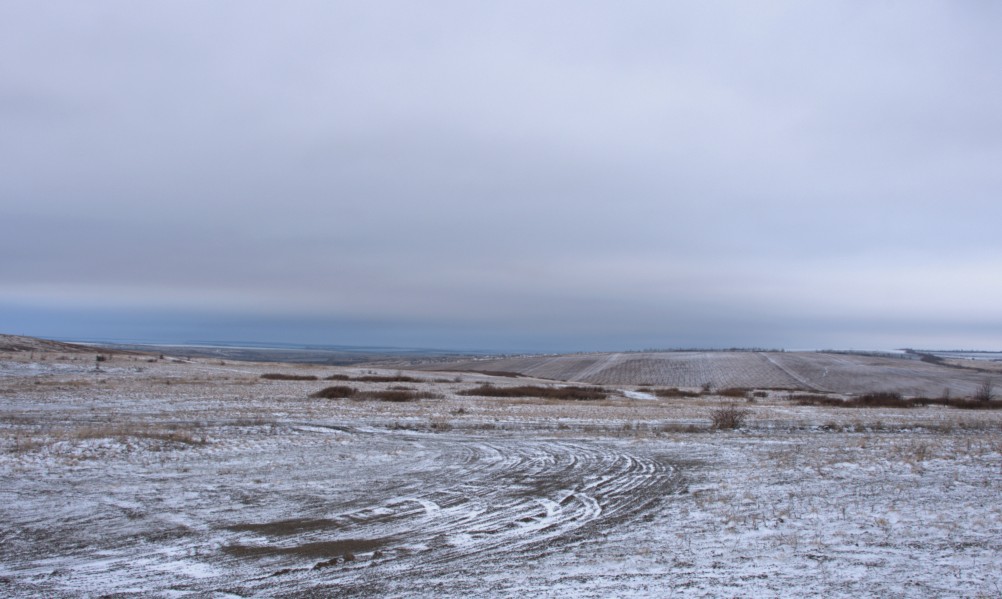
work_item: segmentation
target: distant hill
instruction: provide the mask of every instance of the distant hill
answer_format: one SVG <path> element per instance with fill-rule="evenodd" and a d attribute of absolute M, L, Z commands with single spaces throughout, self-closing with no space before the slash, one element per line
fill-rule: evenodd
<path fill-rule="evenodd" d="M 749 388 L 765 388 L 853 394 L 881 391 L 899 392 L 906 395 L 937 397 L 945 393 L 963 397 L 970 396 L 986 378 L 1002 377 L 1002 373 L 985 361 L 955 360 L 948 364 L 928 363 L 917 356 L 904 353 L 894 356 L 869 352 L 857 354 L 827 352 L 685 351 L 610 353 L 522 356 L 444 361 L 410 365 L 413 369 L 458 372 L 501 372 L 571 382 L 604 385 L 636 385 L 697 388 L 705 385 L 717 389 L 732 387 Z"/>
<path fill-rule="evenodd" d="M 0 351 L 11 352 L 29 352 L 50 351 L 70 353 L 90 352 L 91 353 L 95 352 L 95 348 L 83 345 L 47 340 L 33 337 L 13 335 L 0 334 Z"/>

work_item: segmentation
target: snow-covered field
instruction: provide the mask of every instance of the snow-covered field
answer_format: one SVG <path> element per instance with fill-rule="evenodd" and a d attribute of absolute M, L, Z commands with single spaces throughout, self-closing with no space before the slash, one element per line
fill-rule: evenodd
<path fill-rule="evenodd" d="M 362 369 L 114 356 L 97 371 L 91 355 L 0 352 L 0 594 L 7 596 L 133 595 L 138 596 L 652 596 L 999 597 L 1002 589 L 1002 410 L 972 411 L 935 406 L 900 409 L 853 409 L 795 405 L 777 390 L 739 407 L 748 411 L 747 426 L 737 431 L 710 430 L 711 413 L 734 400 L 715 396 L 664 400 L 628 385 L 608 400 L 585 402 L 457 396 L 487 379 L 500 386 L 537 382 L 476 374 L 406 373 L 424 380 L 402 385 L 442 396 L 406 403 L 313 399 L 307 396 L 330 383 L 379 390 L 401 384 L 262 380 L 261 373 L 360 375 Z"/>
<path fill-rule="evenodd" d="M 1002 362 L 986 359 L 950 359 L 938 364 L 926 362 L 906 353 L 876 355 L 805 351 L 793 352 L 769 351 L 674 351 L 668 352 L 597 353 L 548 356 L 544 355 L 457 360 L 435 360 L 417 367 L 428 370 L 483 371 L 516 372 L 527 376 L 604 385 L 652 385 L 682 387 L 699 387 L 707 383 L 718 388 L 735 387 L 776 388 L 839 393 L 862 393 L 874 391 L 891 391 L 909 395 L 936 397 L 947 391 L 955 396 L 970 396 L 987 376 L 1002 376 Z M 997 358 L 998 354 L 977 354 Z"/>

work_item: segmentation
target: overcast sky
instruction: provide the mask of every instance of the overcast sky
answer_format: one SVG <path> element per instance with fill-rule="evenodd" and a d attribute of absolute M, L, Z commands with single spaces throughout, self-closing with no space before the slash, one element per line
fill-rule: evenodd
<path fill-rule="evenodd" d="M 1002 350 L 1002 3 L 985 1 L 819 2 L 549 2 L 113 1 L 0 1 L 0 332 L 67 338 L 263 341 L 517 350 L 608 350 L 682 346 L 820 348 L 956 347 Z"/>

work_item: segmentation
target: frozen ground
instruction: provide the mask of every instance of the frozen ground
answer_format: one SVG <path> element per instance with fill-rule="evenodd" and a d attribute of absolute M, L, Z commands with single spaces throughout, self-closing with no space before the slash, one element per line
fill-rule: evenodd
<path fill-rule="evenodd" d="M 986 377 L 1000 375 L 1002 363 L 988 360 L 952 360 L 939 364 L 925 362 L 903 352 L 895 356 L 816 352 L 782 352 L 730 351 L 696 352 L 664 352 L 603 353 L 432 361 L 418 367 L 429 370 L 512 372 L 534 377 L 606 385 L 652 385 L 682 387 L 699 387 L 707 383 L 718 388 L 735 387 L 789 389 L 852 394 L 882 390 L 936 398 L 947 391 L 955 396 L 970 396 Z"/>
<path fill-rule="evenodd" d="M 739 407 L 749 410 L 747 427 L 737 432 L 710 431 L 710 417 L 728 398 L 660 399 L 626 385 L 622 395 L 596 403 L 456 396 L 491 376 L 417 373 L 424 381 L 404 385 L 442 396 L 408 403 L 308 399 L 325 381 L 262 381 L 261 372 L 359 375 L 360 369 L 161 360 L 115 355 L 96 372 L 92 355 L 6 352 L 0 356 L 0 589 L 4 596 L 486 596 L 652 596 L 999 597 L 1002 590 L 1002 411 L 968 411 L 934 406 L 906 409 L 850 409 L 794 405 L 777 391 Z M 393 383 L 350 383 L 359 388 L 384 389 Z M 498 378 L 496 385 L 526 384 L 526 379 Z"/>

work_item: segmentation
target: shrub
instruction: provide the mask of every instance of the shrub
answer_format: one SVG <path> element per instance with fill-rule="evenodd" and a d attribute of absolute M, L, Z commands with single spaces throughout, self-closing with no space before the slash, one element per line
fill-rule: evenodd
<path fill-rule="evenodd" d="M 398 382 L 410 382 L 408 383 L 422 382 L 422 380 L 408 376 L 401 375 L 391 375 L 387 376 L 383 375 L 369 375 L 358 377 L 352 380 L 363 382 L 375 382 L 379 383 Z"/>
<path fill-rule="evenodd" d="M 339 385 L 341 386 L 335 386 L 327 387 L 309 396 L 314 398 L 335 399 L 340 399 L 352 397 L 357 393 L 357 389 L 353 388 L 354 387 Z"/>
<path fill-rule="evenodd" d="M 1002 402 L 995 402 L 976 399 L 968 400 L 959 398 L 950 401 L 950 406 L 960 409 L 979 410 L 989 410 L 1002 409 Z"/>
<path fill-rule="evenodd" d="M 912 407 L 912 403 L 903 399 L 899 393 L 893 392 L 872 392 L 847 400 L 848 403 L 856 407 L 884 407 L 905 408 Z"/>
<path fill-rule="evenodd" d="M 740 409 L 733 405 L 729 405 L 713 411 L 711 415 L 713 429 L 737 429 L 743 426 L 749 411 Z"/>
<path fill-rule="evenodd" d="M 298 375 L 278 373 L 265 373 L 259 378 L 270 380 L 279 380 L 302 381 L 313 381 L 318 380 L 318 377 L 314 375 Z"/>
<path fill-rule="evenodd" d="M 909 408 L 920 403 L 904 399 L 897 392 L 873 392 L 844 400 L 823 395 L 809 394 L 802 394 L 790 395 L 788 399 L 800 405 L 818 405 L 839 407 L 862 408 L 880 407 Z M 924 399 L 920 401 L 932 401 Z"/>
<path fill-rule="evenodd" d="M 700 397 L 700 392 L 685 391 L 674 387 L 672 388 L 668 388 L 654 389 L 653 392 L 656 396 L 664 398 L 683 398 Z"/>
<path fill-rule="evenodd" d="M 798 405 L 816 405 L 839 406 L 846 406 L 845 402 L 839 399 L 817 394 L 790 394 L 787 399 L 792 402 Z"/>
<path fill-rule="evenodd" d="M 992 400 L 994 395 L 994 389 L 993 391 L 994 384 L 991 378 L 986 378 L 979 386 L 974 395 L 974 400 L 984 402 L 988 402 Z"/>
<path fill-rule="evenodd" d="M 334 374 L 324 378 L 323 380 L 340 381 L 347 381 L 351 380 L 349 376 L 344 374 Z"/>
<path fill-rule="evenodd" d="M 529 385 L 510 387 L 496 387 L 487 383 L 476 388 L 460 391 L 457 395 L 470 396 L 499 397 L 534 397 L 564 400 L 599 400 L 608 398 L 608 391 L 600 387 L 582 387 L 578 386 L 554 387 L 533 386 Z"/>
<path fill-rule="evenodd" d="M 744 398 L 748 396 L 749 390 L 745 388 L 737 387 L 732 387 L 730 388 L 725 388 L 718 391 L 717 394 L 721 396 L 733 398 Z"/>
<path fill-rule="evenodd" d="M 416 401 L 422 399 L 436 399 L 442 396 L 433 393 L 396 389 L 387 390 L 358 392 L 352 396 L 353 399 L 362 400 L 372 400 L 392 402 L 405 402 Z"/>

